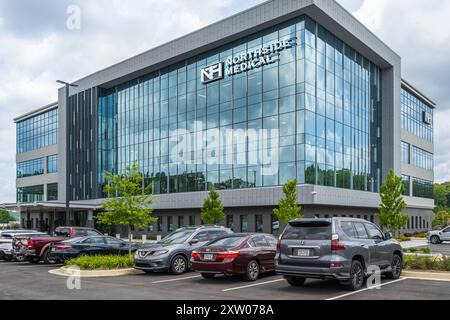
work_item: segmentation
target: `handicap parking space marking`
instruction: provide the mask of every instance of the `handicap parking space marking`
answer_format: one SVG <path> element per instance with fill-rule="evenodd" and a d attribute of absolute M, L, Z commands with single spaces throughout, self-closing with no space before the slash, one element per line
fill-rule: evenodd
<path fill-rule="evenodd" d="M 222 292 L 226 292 L 238 290 L 249 288 L 253 287 L 258 286 L 275 283 L 283 281 L 287 281 L 284 279 L 276 279 L 278 280 L 273 280 L 269 281 L 261 282 L 248 285 L 223 289 Z"/>
<path fill-rule="evenodd" d="M 406 280 L 408 279 L 406 278 L 401 278 L 396 280 L 380 284 L 379 286 L 374 286 L 363 289 L 356 291 L 348 293 L 334 297 L 326 299 L 328 301 L 338 300 L 342 298 L 357 294 L 365 291 L 372 290 L 377 290 L 374 288 L 379 287 L 381 287 L 396 283 Z"/>
<path fill-rule="evenodd" d="M 184 280 L 192 279 L 196 278 L 200 278 L 202 276 L 200 275 L 195 275 L 197 276 L 181 277 L 163 280 L 153 281 L 152 284 L 164 283 L 171 282 L 179 281 Z"/>

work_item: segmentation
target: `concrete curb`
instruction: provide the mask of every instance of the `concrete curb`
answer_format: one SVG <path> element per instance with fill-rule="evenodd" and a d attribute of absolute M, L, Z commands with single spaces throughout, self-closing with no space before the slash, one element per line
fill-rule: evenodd
<path fill-rule="evenodd" d="M 58 269 L 49 270 L 48 272 L 51 274 L 61 276 L 69 277 L 73 276 L 78 277 L 115 277 L 141 273 L 133 268 L 124 269 L 108 270 L 77 270 L 66 267 L 62 267 Z"/>
<path fill-rule="evenodd" d="M 426 280 L 445 281 L 449 281 L 450 283 L 450 272 L 437 272 L 417 271 L 411 271 L 407 270 L 402 272 L 402 277 L 405 278 L 420 280 Z"/>

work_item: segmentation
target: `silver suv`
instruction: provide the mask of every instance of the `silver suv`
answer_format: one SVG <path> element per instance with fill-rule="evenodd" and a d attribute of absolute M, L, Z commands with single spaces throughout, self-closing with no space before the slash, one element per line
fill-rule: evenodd
<path fill-rule="evenodd" d="M 191 227 L 181 228 L 163 238 L 162 240 L 155 244 L 145 246 L 137 251 L 135 257 L 135 269 L 141 270 L 150 273 L 154 271 L 169 271 L 173 274 L 184 274 L 188 269 L 188 262 L 191 256 L 192 251 L 204 245 L 209 242 L 225 235 L 233 233 L 230 229 L 219 226 L 202 226 L 198 227 Z"/>
<path fill-rule="evenodd" d="M 447 227 L 442 230 L 437 230 L 429 231 L 427 235 L 428 241 L 432 243 L 433 244 L 440 244 L 444 241 L 450 241 L 450 227 Z"/>
<path fill-rule="evenodd" d="M 368 266 L 376 266 L 389 278 L 396 279 L 400 277 L 403 267 L 403 259 L 401 245 L 393 239 L 390 233 L 385 234 L 374 224 L 362 219 L 344 218 L 333 218 L 331 219 L 300 219 L 291 221 L 280 237 L 276 258 L 276 272 L 284 276 L 288 283 L 294 286 L 300 286 L 304 284 L 307 278 L 328 279 L 335 279 L 348 285 L 351 290 L 358 290 L 362 288 L 368 273 Z"/>

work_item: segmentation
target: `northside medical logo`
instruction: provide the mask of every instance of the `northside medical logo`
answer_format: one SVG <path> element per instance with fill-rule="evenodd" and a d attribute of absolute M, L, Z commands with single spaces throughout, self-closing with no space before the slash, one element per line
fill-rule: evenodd
<path fill-rule="evenodd" d="M 201 80 L 203 84 L 204 84 L 218 80 L 220 80 L 224 78 L 224 64 L 222 61 L 221 63 L 215 64 L 201 70 Z"/>
<path fill-rule="evenodd" d="M 280 52 L 296 46 L 297 37 L 287 39 L 278 41 L 255 49 L 246 53 L 229 58 L 226 61 L 226 72 L 227 76 L 231 76 L 235 75 L 258 68 L 275 63 L 280 60 Z M 204 84 L 223 79 L 225 72 L 225 62 L 221 62 L 202 69 L 201 72 L 201 82 Z"/>

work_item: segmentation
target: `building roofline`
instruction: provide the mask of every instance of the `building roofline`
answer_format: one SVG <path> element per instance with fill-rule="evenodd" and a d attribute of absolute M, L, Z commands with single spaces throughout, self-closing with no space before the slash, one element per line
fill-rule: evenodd
<path fill-rule="evenodd" d="M 47 105 L 40 108 L 34 110 L 25 114 L 15 118 L 14 121 L 15 123 L 23 121 L 38 115 L 46 112 L 50 110 L 54 109 L 58 107 L 58 102 L 54 102 L 52 103 Z"/>
<path fill-rule="evenodd" d="M 270 27 L 287 21 L 303 14 L 309 16 L 323 25 L 345 42 L 350 44 L 357 50 L 382 68 L 388 68 L 398 64 L 401 57 L 382 41 L 356 18 L 336 1 L 324 0 L 269 0 L 220 20 L 194 31 L 114 64 L 74 81 L 80 88 L 70 90 L 71 95 L 96 86 L 107 88 L 123 83 L 197 55 L 217 48 Z M 322 23 L 325 19 L 326 23 Z"/>
<path fill-rule="evenodd" d="M 421 100 L 428 105 L 433 108 L 436 108 L 437 104 L 432 100 L 429 98 L 415 87 L 405 80 L 403 78 L 401 83 L 403 88 L 409 91 L 415 95 Z"/>

